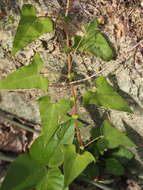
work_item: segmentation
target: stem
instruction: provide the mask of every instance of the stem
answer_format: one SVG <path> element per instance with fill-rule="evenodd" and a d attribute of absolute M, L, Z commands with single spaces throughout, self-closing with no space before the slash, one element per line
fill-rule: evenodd
<path fill-rule="evenodd" d="M 92 185 L 100 188 L 104 190 L 116 190 L 112 188 L 102 184 L 98 182 L 92 181 L 90 181 L 84 178 L 82 178 L 78 179 L 82 182 L 85 182 Z"/>
<path fill-rule="evenodd" d="M 98 140 L 103 138 L 105 136 L 100 136 L 92 140 L 84 146 L 86 148 L 90 146 L 92 144 Z"/>
<path fill-rule="evenodd" d="M 33 129 L 30 127 L 25 125 L 13 120 L 14 119 L 7 117 L 4 113 L 3 114 L 1 110 L 0 113 L 0 119 L 10 123 L 16 126 L 26 130 L 30 132 L 35 133 L 39 135 L 40 133 L 40 131 Z"/>
<path fill-rule="evenodd" d="M 68 74 L 72 73 L 71 72 L 72 67 L 71 58 L 71 54 L 69 53 L 68 52 L 67 56 L 68 70 Z M 69 40 L 69 36 L 67 30 L 66 33 L 66 37 L 67 41 L 66 39 L 67 45 L 68 48 L 70 45 Z"/>
<path fill-rule="evenodd" d="M 74 108 L 73 112 L 73 115 L 78 115 L 78 114 L 77 99 L 75 87 L 72 85 L 71 86 L 71 91 L 72 95 L 74 98 L 74 105 L 73 110 Z M 84 146 L 84 144 L 81 137 L 80 130 L 78 126 L 78 121 L 79 120 L 75 119 L 75 123 L 74 121 L 76 132 L 77 138 L 80 145 L 80 146 Z"/>
<path fill-rule="evenodd" d="M 74 97 L 74 102 L 73 111 L 72 115 L 78 115 L 77 101 L 76 90 L 73 84 L 70 84 L 71 92 L 71 96 Z M 78 126 L 78 121 L 76 118 L 74 122 L 76 133 L 77 139 L 79 143 L 80 146 L 84 146 L 84 144 L 81 137 L 80 130 Z M 72 62 L 71 55 L 69 52 L 67 55 L 67 61 L 68 71 L 68 75 L 69 77 L 71 72 L 72 66 Z M 66 40 L 66 44 L 68 48 L 70 45 L 70 41 L 68 31 L 66 27 L 65 26 Z M 70 0 L 67 0 L 66 10 L 65 15 L 67 17 L 69 12 Z"/>
<path fill-rule="evenodd" d="M 97 76 L 97 74 L 93 74 L 93 75 L 80 80 L 70 82 L 70 84 L 74 84 L 81 83 L 81 82 L 89 80 Z"/>
<path fill-rule="evenodd" d="M 93 79 L 94 78 L 98 76 L 100 76 L 98 75 L 107 70 L 107 67 L 106 69 L 105 67 L 102 71 L 98 71 L 97 73 L 82 79 L 80 79 L 76 81 L 72 81 L 68 83 L 65 83 L 61 84 L 63 83 L 57 84 L 52 84 L 51 87 L 62 87 L 60 88 L 71 85 L 72 84 L 77 85 L 82 82 Z"/>
<path fill-rule="evenodd" d="M 70 0 L 67 0 L 66 9 L 65 15 L 67 18 L 68 14 L 70 5 Z"/>

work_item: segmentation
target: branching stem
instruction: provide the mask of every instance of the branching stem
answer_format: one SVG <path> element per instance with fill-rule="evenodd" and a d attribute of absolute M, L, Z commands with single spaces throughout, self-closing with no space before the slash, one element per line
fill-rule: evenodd
<path fill-rule="evenodd" d="M 71 89 L 71 96 L 74 97 L 74 102 L 73 111 L 72 115 L 78 115 L 77 99 L 76 90 L 75 86 L 73 84 L 69 84 Z M 80 146 L 84 146 L 84 144 L 81 137 L 80 130 L 78 126 L 78 121 L 79 120 L 75 119 L 74 124 L 76 132 L 77 139 L 79 143 Z M 72 60 L 71 55 L 69 52 L 67 55 L 67 62 L 68 72 L 68 76 L 70 76 L 72 68 Z M 70 41 L 68 32 L 67 28 L 65 28 L 66 38 L 66 44 L 68 48 L 70 45 Z M 70 0 L 67 0 L 66 10 L 65 15 L 67 17 L 69 12 Z"/>

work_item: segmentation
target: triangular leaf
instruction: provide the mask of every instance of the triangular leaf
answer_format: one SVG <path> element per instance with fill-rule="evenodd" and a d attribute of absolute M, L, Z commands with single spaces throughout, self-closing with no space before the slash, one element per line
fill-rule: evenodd
<path fill-rule="evenodd" d="M 53 31 L 53 25 L 52 21 L 48 17 L 44 17 L 38 18 L 36 16 L 36 10 L 34 6 L 30 4 L 26 4 L 22 6 L 21 17 L 16 34 L 14 39 L 12 53 L 14 56 L 16 52 L 22 49 L 34 40 L 36 39 L 45 33 Z"/>
<path fill-rule="evenodd" d="M 39 54 L 35 54 L 33 58 L 33 63 L 27 66 L 25 66 L 14 72 L 4 79 L 2 80 L 0 80 L 0 89 L 26 89 L 37 88 L 41 89 L 45 91 L 47 91 L 48 87 L 48 79 L 41 76 L 40 73 L 41 70 L 43 66 L 42 60 L 40 58 Z"/>
<path fill-rule="evenodd" d="M 66 187 L 81 173 L 87 166 L 87 165 L 95 160 L 91 153 L 87 152 L 85 152 L 81 155 L 76 153 L 75 150 L 75 146 L 73 145 L 67 145 L 66 147 L 65 145 L 64 152 L 64 169 L 65 183 L 65 187 Z"/>
<path fill-rule="evenodd" d="M 106 162 L 106 172 L 107 172 L 111 174 L 119 176 L 124 174 L 125 170 L 124 172 L 124 167 L 121 165 L 119 161 L 113 158 L 110 158 L 105 160 Z"/>
<path fill-rule="evenodd" d="M 30 190 L 38 184 L 46 174 L 47 173 L 47 169 L 42 166 L 33 160 L 28 154 L 24 154 L 15 159 L 11 164 L 8 169 L 7 174 L 1 187 L 0 190 Z"/>
<path fill-rule="evenodd" d="M 95 81 L 96 89 L 93 93 L 93 91 L 88 91 L 88 92 L 84 94 L 84 104 L 96 104 L 96 105 L 111 109 L 122 111 L 128 112 L 132 112 L 127 103 L 113 88 L 107 81 L 104 77 L 98 77 Z"/>
<path fill-rule="evenodd" d="M 102 128 L 101 128 L 103 136 L 105 137 L 105 139 L 108 143 L 108 148 L 115 148 L 119 146 L 123 146 L 132 147 L 136 145 L 125 135 L 125 134 L 114 127 L 112 126 L 108 120 L 105 120 L 103 123 Z"/>
<path fill-rule="evenodd" d="M 80 51 L 84 52 L 88 52 L 106 61 L 109 61 L 115 58 L 115 54 L 111 46 L 108 42 L 104 36 L 100 31 L 98 27 L 98 25 L 97 20 L 94 20 L 85 26 L 86 33 L 80 40 L 80 36 L 76 37 L 75 42 L 73 46 L 73 48 L 74 48 Z M 78 42 L 80 43 L 77 43 Z"/>
<path fill-rule="evenodd" d="M 37 185 L 36 190 L 63 190 L 64 186 L 64 177 L 59 169 L 60 168 L 54 168 L 52 169 L 48 169 L 47 174 L 39 184 Z"/>

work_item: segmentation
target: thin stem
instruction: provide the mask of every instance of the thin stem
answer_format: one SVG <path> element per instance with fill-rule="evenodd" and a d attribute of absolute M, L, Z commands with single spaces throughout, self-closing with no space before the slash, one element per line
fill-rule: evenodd
<path fill-rule="evenodd" d="M 132 51 L 136 48 L 142 43 L 143 43 L 143 39 L 141 39 L 138 43 L 129 50 L 125 53 L 128 53 Z"/>
<path fill-rule="evenodd" d="M 97 74 L 93 74 L 93 75 L 80 80 L 70 82 L 70 84 L 75 84 L 85 81 L 89 80 L 97 76 Z"/>
<path fill-rule="evenodd" d="M 98 182 L 92 181 L 87 180 L 87 179 L 79 177 L 81 178 L 79 179 L 80 181 L 85 182 L 92 185 L 100 188 L 104 190 L 116 190 L 112 188 L 102 184 Z"/>
<path fill-rule="evenodd" d="M 65 15 L 67 18 L 68 14 L 70 5 L 70 0 L 67 0 L 66 9 Z"/>
<path fill-rule="evenodd" d="M 90 80 L 95 77 L 96 77 L 101 73 L 107 70 L 107 68 L 106 68 L 101 71 L 97 72 L 97 73 L 83 79 L 78 80 L 76 81 L 72 81 L 68 83 L 66 83 L 60 84 L 62 83 L 58 84 L 52 84 L 51 87 L 63 87 L 68 86 L 72 84 L 75 85 L 79 85 L 77 84 L 85 81 Z"/>
<path fill-rule="evenodd" d="M 76 91 L 74 86 L 72 84 L 71 86 L 71 91 L 72 95 L 74 98 L 74 105 L 73 110 L 74 108 L 73 112 L 73 115 L 78 115 L 77 99 Z M 75 123 L 74 121 L 76 132 L 77 138 L 80 145 L 80 146 L 84 146 L 84 142 L 82 140 L 79 127 L 78 126 L 78 121 L 79 120 L 75 119 Z"/>
<path fill-rule="evenodd" d="M 100 136 L 92 140 L 84 146 L 86 148 L 90 146 L 92 144 L 98 140 L 103 138 L 105 136 Z"/>
<path fill-rule="evenodd" d="M 71 54 L 69 52 L 67 55 L 68 69 L 68 74 L 72 73 L 71 72 L 72 65 L 71 60 Z M 70 46 L 69 41 L 70 41 L 69 38 L 68 32 L 66 30 L 66 37 L 67 41 L 66 39 L 67 45 L 68 48 Z"/>
<path fill-rule="evenodd" d="M 14 119 L 8 118 L 10 117 L 4 116 L 6 115 L 1 112 L 3 111 L 0 111 L 0 119 L 10 123 L 16 126 L 26 130 L 30 132 L 35 133 L 39 135 L 40 133 L 40 131 L 33 129 L 30 127 L 25 125 L 13 120 Z"/>
<path fill-rule="evenodd" d="M 73 111 L 72 115 L 78 115 L 77 101 L 76 90 L 73 84 L 70 84 L 71 92 L 72 97 L 74 97 L 74 102 Z M 80 145 L 80 146 L 84 146 L 84 144 L 81 137 L 80 133 L 80 129 L 78 127 L 78 121 L 79 120 L 75 119 L 74 124 L 76 132 L 76 134 L 78 141 Z M 69 52 L 67 55 L 67 60 L 68 72 L 68 76 L 70 76 L 72 67 L 72 62 L 71 55 Z M 68 48 L 70 45 L 70 41 L 68 32 L 67 27 L 65 27 L 66 39 L 66 44 Z M 67 0 L 66 10 L 65 15 L 67 17 L 69 12 L 70 0 Z"/>

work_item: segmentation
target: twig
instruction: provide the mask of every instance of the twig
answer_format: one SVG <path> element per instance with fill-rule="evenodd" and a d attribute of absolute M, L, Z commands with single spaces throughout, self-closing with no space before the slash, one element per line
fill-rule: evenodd
<path fill-rule="evenodd" d="M 68 14 L 70 5 L 70 0 L 67 0 L 66 9 L 65 15 L 67 18 Z"/>
<path fill-rule="evenodd" d="M 89 80 L 97 76 L 97 74 L 93 74 L 93 75 L 80 80 L 70 82 L 70 84 L 76 84 L 84 81 Z"/>
<path fill-rule="evenodd" d="M 125 53 L 127 53 L 132 51 L 138 46 L 142 43 L 143 43 L 143 39 L 141 39 L 138 43 L 129 50 Z"/>
<path fill-rule="evenodd" d="M 30 132 L 35 133 L 39 135 L 40 133 L 40 131 L 30 128 L 30 127 L 25 125 L 13 120 L 14 119 L 7 117 L 4 113 L 3 114 L 1 110 L 0 113 L 0 119 L 10 123 L 16 126 L 26 130 Z"/>
<path fill-rule="evenodd" d="M 69 52 L 67 55 L 68 69 L 68 73 L 70 76 L 72 65 L 71 58 L 71 54 Z M 67 45 L 68 48 L 70 46 L 69 41 L 69 36 L 67 30 L 66 33 L 66 37 L 67 41 L 66 39 Z"/>
<path fill-rule="evenodd" d="M 48 86 L 53 87 L 58 87 L 56 88 L 60 87 L 58 88 L 68 86 L 72 84 L 76 85 L 74 84 L 79 85 L 77 84 L 85 81 L 90 80 L 98 75 L 103 72 L 106 71 L 106 68 L 101 71 L 97 72 L 97 73 L 83 79 L 81 79 L 74 81 L 66 83 L 66 82 L 58 84 L 52 84 Z"/>
<path fill-rule="evenodd" d="M 112 188 L 102 184 L 98 182 L 90 181 L 84 178 L 81 178 L 80 176 L 79 181 L 84 182 L 85 182 L 92 185 L 100 188 L 104 190 L 116 190 Z"/>
<path fill-rule="evenodd" d="M 84 148 L 88 147 L 92 144 L 98 140 L 103 138 L 105 136 L 100 136 L 92 140 L 84 146 Z"/>

